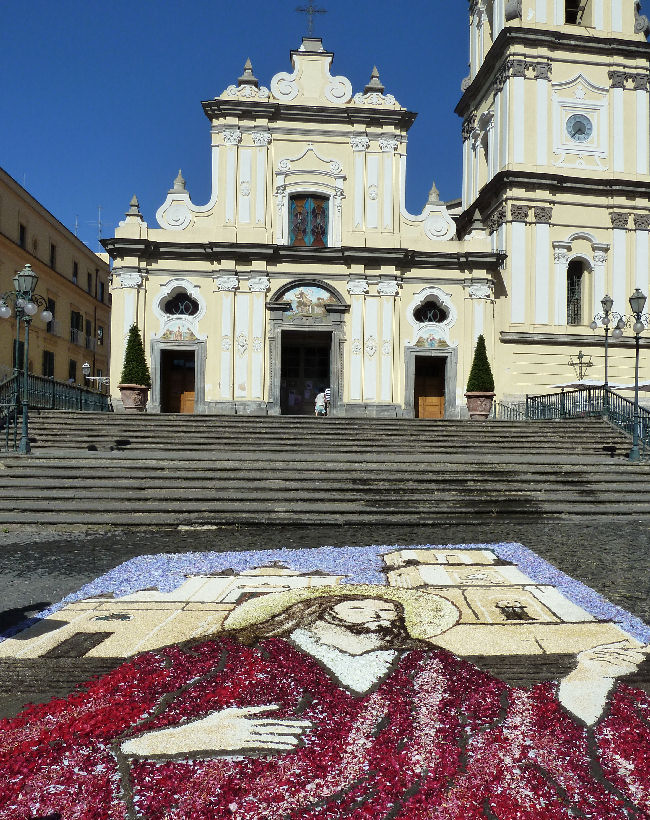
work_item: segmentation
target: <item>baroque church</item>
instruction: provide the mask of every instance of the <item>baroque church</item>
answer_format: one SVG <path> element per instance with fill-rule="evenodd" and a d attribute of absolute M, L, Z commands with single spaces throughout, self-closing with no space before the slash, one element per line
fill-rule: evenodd
<path fill-rule="evenodd" d="M 590 377 L 603 379 L 603 331 L 589 328 L 606 293 L 612 295 L 615 311 L 629 314 L 628 298 L 636 287 L 649 293 L 650 136 L 648 19 L 640 13 L 638 0 L 470 0 L 470 67 L 456 111 L 462 120 L 463 161 L 462 198 L 445 204 L 434 186 L 421 214 L 408 213 L 405 204 L 408 134 L 417 117 L 385 88 L 376 69 L 362 91 L 333 72 L 333 55 L 317 37 L 306 37 L 291 55 L 291 67 L 261 84 L 248 61 L 241 77 L 202 105 L 210 124 L 212 189 L 207 204 L 194 204 L 180 171 L 156 215 L 157 227 L 145 223 L 135 196 L 114 237 L 102 243 L 113 259 L 111 367 L 115 408 L 121 407 L 117 385 L 129 326 L 139 324 L 153 376 L 147 411 L 213 414 L 313 414 L 315 393 L 331 388 L 331 415 L 454 418 L 465 415 L 464 393 L 477 335 L 484 334 L 499 399 L 515 401 L 530 393 L 544 393 L 575 376 L 568 361 L 583 348 L 594 359 Z M 635 341 L 629 331 L 609 349 L 610 380 L 632 380 Z M 646 340 L 642 340 L 642 378 L 650 378 Z"/>

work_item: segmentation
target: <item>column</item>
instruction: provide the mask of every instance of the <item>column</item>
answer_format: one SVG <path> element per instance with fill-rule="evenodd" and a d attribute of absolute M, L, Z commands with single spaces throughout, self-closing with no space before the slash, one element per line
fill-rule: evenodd
<path fill-rule="evenodd" d="M 541 166 L 548 164 L 548 142 L 549 88 L 551 68 L 551 62 L 537 63 L 535 66 L 535 76 L 537 96 L 537 117 L 536 122 L 537 140 L 536 163 Z"/>
<path fill-rule="evenodd" d="M 626 76 L 624 71 L 610 71 L 609 75 L 611 83 L 612 95 L 612 121 L 613 129 L 612 133 L 613 155 L 613 170 L 616 172 L 623 172 L 625 168 L 624 146 L 625 138 L 624 105 L 624 87 Z"/>
<path fill-rule="evenodd" d="M 604 0 L 593 0 L 593 16 L 594 28 L 601 32 L 605 29 L 604 14 Z"/>
<path fill-rule="evenodd" d="M 474 115 L 472 115 L 463 122 L 462 130 L 463 148 L 463 189 L 462 193 L 463 199 L 463 208 L 465 208 L 472 202 L 473 182 L 473 166 L 471 142 L 471 135 L 474 128 Z"/>
<path fill-rule="evenodd" d="M 479 335 L 485 334 L 485 310 L 486 300 L 491 300 L 492 296 L 491 286 L 487 283 L 478 283 L 470 285 L 468 290 L 468 294 L 473 306 L 473 312 L 472 333 L 473 345 L 475 345 Z"/>
<path fill-rule="evenodd" d="M 535 17 L 537 23 L 542 24 L 547 23 L 547 0 L 536 0 Z"/>
<path fill-rule="evenodd" d="M 623 0 L 611 0 L 611 28 L 612 32 L 623 32 L 623 8 L 622 4 Z"/>
<path fill-rule="evenodd" d="M 549 324 L 550 285 L 550 224 L 552 217 L 552 207 L 536 206 L 534 210 L 535 225 L 535 316 L 534 320 L 536 324 Z"/>
<path fill-rule="evenodd" d="M 566 21 L 565 18 L 565 0 L 554 0 L 554 21 L 555 25 L 564 25 Z"/>
<path fill-rule="evenodd" d="M 643 73 L 634 75 L 633 79 L 636 105 L 636 169 L 638 174 L 647 175 L 649 170 L 650 130 L 648 92 L 648 74 Z"/>
<path fill-rule="evenodd" d="M 261 132 L 252 132 L 253 145 L 257 146 L 256 159 L 255 213 L 255 224 L 262 225 L 266 223 L 267 172 L 267 156 L 272 137 L 269 131 Z"/>
<path fill-rule="evenodd" d="M 367 158 L 367 178 L 366 201 L 366 228 L 379 228 L 378 219 L 379 177 L 379 158 L 378 154 L 369 154 Z"/>
<path fill-rule="evenodd" d="M 379 349 L 378 339 L 379 331 L 379 312 L 380 300 L 376 297 L 366 297 L 365 302 L 364 331 L 363 383 L 363 402 L 375 402 L 377 398 L 377 377 L 378 371 L 377 364 Z"/>
<path fill-rule="evenodd" d="M 526 318 L 526 222 L 528 217 L 529 205 L 511 205 L 511 245 L 512 251 L 510 260 L 511 276 L 511 290 L 510 294 L 511 310 L 511 323 L 524 323 Z"/>
<path fill-rule="evenodd" d="M 606 271 L 607 253 L 611 245 L 607 244 L 594 243 L 592 246 L 593 256 L 593 315 L 602 312 L 601 300 L 608 291 L 606 284 Z"/>
<path fill-rule="evenodd" d="M 226 198 L 225 207 L 226 223 L 232 223 L 235 221 L 236 185 L 237 150 L 242 138 L 242 133 L 237 127 L 223 130 L 224 145 L 227 146 L 226 167 Z"/>
<path fill-rule="evenodd" d="M 649 264 L 650 266 L 649 246 L 650 214 L 634 214 L 635 238 L 635 254 L 636 258 L 634 286 L 642 290 L 643 293 L 648 294 L 649 290 Z"/>
<path fill-rule="evenodd" d="M 234 393 L 235 399 L 245 399 L 249 397 L 248 380 L 248 374 L 250 351 L 249 327 L 250 305 L 250 294 L 237 292 L 235 296 L 235 326 L 234 333 L 235 337 L 234 354 Z"/>
<path fill-rule="evenodd" d="M 238 168 L 239 174 L 238 188 L 239 196 L 238 221 L 242 223 L 249 223 L 251 220 L 251 197 L 252 183 L 251 179 L 252 169 L 252 149 L 248 148 L 240 148 Z"/>
<path fill-rule="evenodd" d="M 480 169 L 481 133 L 478 128 L 472 132 L 471 143 L 472 180 L 472 202 L 478 197 L 478 195 L 480 188 Z"/>
<path fill-rule="evenodd" d="M 349 363 L 349 398 L 351 402 L 360 402 L 362 398 L 362 365 L 363 341 L 363 315 L 364 297 L 368 292 L 368 284 L 365 279 L 349 280 L 347 287 L 351 303 L 350 316 L 351 338 Z"/>
<path fill-rule="evenodd" d="M 249 279 L 249 288 L 251 292 L 252 308 L 252 330 L 251 373 L 251 399 L 263 400 L 264 355 L 266 330 L 265 294 L 270 289 L 270 279 L 264 275 Z"/>
<path fill-rule="evenodd" d="M 569 253 L 571 249 L 571 244 L 564 242 L 553 242 L 554 254 L 554 292 L 555 314 L 555 325 L 560 326 L 566 326 L 567 322 L 567 271 L 569 259 Z"/>
<path fill-rule="evenodd" d="M 493 7 L 493 39 L 494 41 L 504 26 L 505 16 L 505 0 L 494 0 Z"/>
<path fill-rule="evenodd" d="M 233 347 L 234 313 L 234 292 L 238 287 L 238 279 L 236 275 L 224 275 L 215 277 L 215 285 L 220 294 L 221 308 L 221 348 L 220 371 L 220 397 L 224 400 L 231 400 L 233 396 L 233 371 L 232 367 Z"/>
<path fill-rule="evenodd" d="M 525 91 L 524 87 L 525 79 L 525 61 L 520 59 L 511 60 L 511 66 L 513 89 L 513 162 L 522 164 L 525 160 Z"/>
<path fill-rule="evenodd" d="M 365 196 L 364 179 L 366 152 L 369 146 L 369 139 L 365 136 L 361 136 L 353 135 L 350 139 L 354 157 L 354 167 L 353 171 L 354 177 L 353 209 L 354 215 L 354 229 L 363 229 L 364 217 L 364 206 Z"/>
<path fill-rule="evenodd" d="M 137 321 L 138 291 L 143 282 L 143 276 L 138 270 L 132 269 L 126 269 L 119 271 L 113 273 L 118 273 L 120 287 L 123 291 L 122 297 L 124 314 L 123 327 L 124 338 L 127 337 L 131 326 Z"/>
<path fill-rule="evenodd" d="M 470 7 L 470 79 L 474 78 L 478 69 L 478 38 L 477 15 L 477 0 L 472 0 Z"/>
<path fill-rule="evenodd" d="M 384 230 L 392 230 L 393 224 L 393 169 L 394 155 L 399 144 L 397 140 L 393 138 L 380 138 L 379 145 L 382 152 L 383 160 L 382 211 L 382 226 Z"/>
<path fill-rule="evenodd" d="M 613 226 L 612 237 L 612 296 L 615 305 L 619 305 L 619 311 L 624 313 L 627 305 L 628 288 L 627 275 L 627 232 L 630 214 L 623 212 L 614 212 L 609 214 Z"/>
<path fill-rule="evenodd" d="M 379 282 L 377 290 L 381 300 L 381 354 L 380 401 L 388 403 L 393 402 L 393 368 L 394 324 L 395 298 L 399 292 L 399 284 L 395 281 Z"/>

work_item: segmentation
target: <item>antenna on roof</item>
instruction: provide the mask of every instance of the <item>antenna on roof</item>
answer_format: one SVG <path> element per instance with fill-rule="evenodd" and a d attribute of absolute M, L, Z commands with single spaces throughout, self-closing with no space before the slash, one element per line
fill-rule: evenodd
<path fill-rule="evenodd" d="M 307 15 L 308 23 L 307 37 L 313 37 L 314 21 L 314 14 L 324 14 L 328 13 L 327 10 L 318 8 L 319 7 L 314 6 L 313 0 L 310 0 L 309 5 L 302 7 L 298 7 L 294 10 L 298 13 L 303 13 Z"/>

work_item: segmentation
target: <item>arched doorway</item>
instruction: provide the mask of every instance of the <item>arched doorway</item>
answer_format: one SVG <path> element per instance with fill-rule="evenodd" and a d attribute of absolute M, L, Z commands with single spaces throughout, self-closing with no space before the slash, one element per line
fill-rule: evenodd
<path fill-rule="evenodd" d="M 330 387 L 331 393 L 330 413 L 336 416 L 343 391 L 342 370 L 343 319 L 348 307 L 340 295 L 330 286 L 319 280 L 306 280 L 302 282 L 292 282 L 277 291 L 267 305 L 270 315 L 270 371 L 271 375 L 269 412 L 273 414 L 294 415 L 313 415 L 315 397 L 320 390 Z"/>

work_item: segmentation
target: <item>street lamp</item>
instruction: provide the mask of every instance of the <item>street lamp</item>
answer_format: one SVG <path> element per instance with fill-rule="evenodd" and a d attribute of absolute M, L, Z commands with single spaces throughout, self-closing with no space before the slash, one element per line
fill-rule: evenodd
<path fill-rule="evenodd" d="M 29 352 L 29 330 L 32 319 L 41 307 L 45 308 L 41 314 L 41 319 L 47 323 L 53 320 L 53 314 L 47 308 L 47 303 L 44 298 L 34 293 L 39 278 L 28 263 L 22 270 L 17 272 L 13 280 L 15 291 L 8 291 L 0 296 L 0 318 L 6 319 L 11 317 L 11 308 L 9 303 L 13 301 L 16 315 L 16 332 L 14 360 L 14 372 L 17 377 L 22 373 L 22 381 L 17 394 L 20 398 L 22 407 L 22 426 L 19 452 L 25 454 L 31 451 L 28 433 L 28 402 L 29 394 L 28 390 Z M 24 354 L 21 372 L 19 358 L 21 321 L 24 326 Z"/>
<path fill-rule="evenodd" d="M 81 369 L 84 377 L 84 384 L 87 384 L 91 371 L 91 366 L 88 362 L 84 362 Z"/>
<path fill-rule="evenodd" d="M 600 324 L 604 327 L 605 335 L 605 361 L 604 388 L 608 388 L 608 343 L 610 328 L 612 321 L 618 322 L 621 318 L 620 314 L 612 311 L 613 304 L 613 300 L 609 295 L 605 295 L 601 301 L 602 312 L 595 315 L 590 327 L 592 330 L 596 330 Z M 615 338 L 615 332 L 611 335 Z"/>
<path fill-rule="evenodd" d="M 635 336 L 635 383 L 634 406 L 633 439 L 633 444 L 629 454 L 630 461 L 636 462 L 640 460 L 639 432 L 639 369 L 640 335 L 650 324 L 650 316 L 643 313 L 647 298 L 637 286 L 629 301 L 632 315 L 628 317 L 620 317 L 612 334 L 613 338 L 620 338 L 623 333 L 623 329 L 630 326 Z"/>

